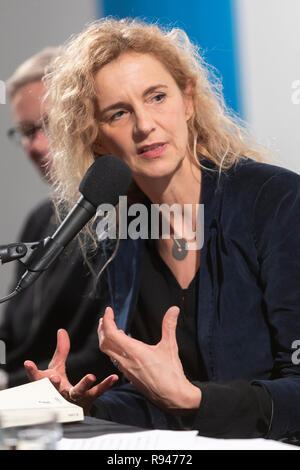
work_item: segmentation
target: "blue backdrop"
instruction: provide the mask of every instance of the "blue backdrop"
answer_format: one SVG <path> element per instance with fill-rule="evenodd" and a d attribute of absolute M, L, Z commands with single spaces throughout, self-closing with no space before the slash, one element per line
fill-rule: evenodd
<path fill-rule="evenodd" d="M 103 16 L 112 15 L 120 18 L 127 17 L 139 17 L 146 21 L 158 21 L 160 25 L 166 26 L 171 25 L 184 29 L 192 41 L 196 43 L 201 47 L 205 61 L 214 66 L 223 80 L 224 94 L 227 104 L 242 117 L 242 104 L 239 91 L 238 59 L 235 11 L 235 0 L 191 0 L 185 1 L 177 0 L 97 0 L 99 8 L 99 17 L 101 12 Z"/>

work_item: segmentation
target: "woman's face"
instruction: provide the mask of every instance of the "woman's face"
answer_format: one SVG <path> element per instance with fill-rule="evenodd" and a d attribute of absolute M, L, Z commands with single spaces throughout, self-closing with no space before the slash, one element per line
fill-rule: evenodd
<path fill-rule="evenodd" d="M 128 164 L 137 180 L 141 182 L 143 178 L 163 177 L 171 175 L 188 157 L 187 152 L 188 136 L 187 121 L 193 113 L 192 99 L 187 91 L 183 94 L 170 74 L 158 60 L 149 54 L 142 54 L 130 52 L 122 55 L 117 59 L 103 67 L 95 76 L 95 82 L 97 91 L 100 126 L 100 146 L 95 150 L 99 153 L 116 155 L 120 157 Z"/>

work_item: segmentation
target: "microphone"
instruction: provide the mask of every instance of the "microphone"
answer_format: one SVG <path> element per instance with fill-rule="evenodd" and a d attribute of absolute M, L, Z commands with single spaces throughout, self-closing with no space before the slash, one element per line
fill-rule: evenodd
<path fill-rule="evenodd" d="M 86 224 L 95 214 L 98 206 L 103 203 L 108 203 L 114 205 L 118 203 L 119 196 L 126 194 L 131 183 L 132 175 L 130 168 L 120 158 L 110 155 L 106 155 L 98 158 L 89 168 L 85 174 L 79 186 L 79 190 L 82 195 L 52 236 L 46 239 L 44 246 L 35 250 L 33 254 L 29 259 L 26 265 L 27 270 L 20 280 L 15 290 L 17 294 L 22 291 L 33 283 L 40 275 L 44 271 L 51 266 L 71 240 L 75 237 Z"/>

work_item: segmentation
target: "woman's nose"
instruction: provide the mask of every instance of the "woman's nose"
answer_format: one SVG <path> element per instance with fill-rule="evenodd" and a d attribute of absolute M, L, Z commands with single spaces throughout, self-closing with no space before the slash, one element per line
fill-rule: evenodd
<path fill-rule="evenodd" d="M 135 140 L 139 140 L 144 138 L 148 135 L 155 129 L 155 125 L 154 120 L 150 112 L 144 109 L 142 109 L 135 113 L 135 119 L 134 128 L 133 132 Z"/>

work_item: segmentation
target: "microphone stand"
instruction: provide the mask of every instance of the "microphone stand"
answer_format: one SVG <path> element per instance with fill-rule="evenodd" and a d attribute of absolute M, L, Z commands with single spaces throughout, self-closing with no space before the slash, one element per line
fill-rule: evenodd
<path fill-rule="evenodd" d="M 1 265 L 15 260 L 19 260 L 28 269 L 33 256 L 34 257 L 41 250 L 43 250 L 50 237 L 48 237 L 40 241 L 29 243 L 22 243 L 22 242 L 5 245 L 0 245 L 0 257 Z M 18 288 L 18 285 L 12 293 L 5 297 L 0 299 L 0 303 L 2 303 L 9 300 L 15 296 L 23 290 Z"/>

